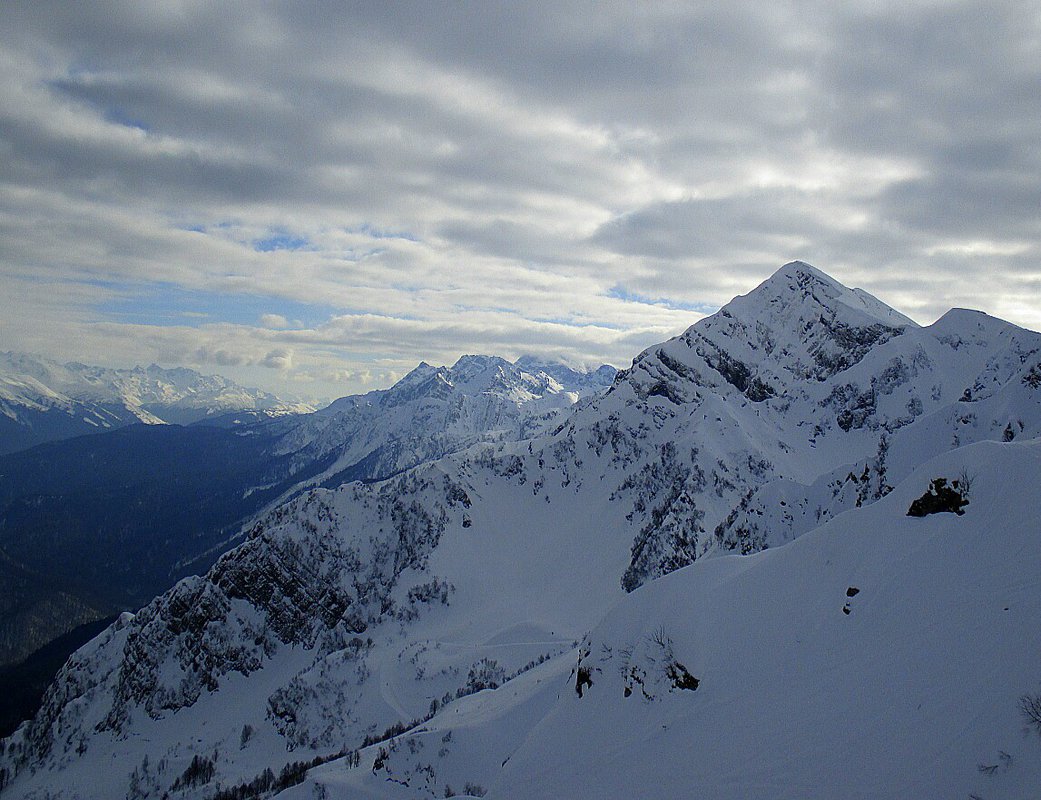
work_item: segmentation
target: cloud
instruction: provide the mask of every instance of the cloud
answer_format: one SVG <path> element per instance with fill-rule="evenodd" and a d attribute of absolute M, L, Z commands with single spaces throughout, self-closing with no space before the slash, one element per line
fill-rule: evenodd
<path fill-rule="evenodd" d="M 262 366 L 270 369 L 287 370 L 292 366 L 292 351 L 284 348 L 278 348 L 268 352 L 261 362 Z"/>
<path fill-rule="evenodd" d="M 285 316 L 278 314 L 269 313 L 261 315 L 260 319 L 260 323 L 262 327 L 277 329 L 283 329 L 289 327 L 289 323 Z"/>
<path fill-rule="evenodd" d="M 239 366 L 245 363 L 246 359 L 241 355 L 229 352 L 223 349 L 212 349 L 207 346 L 197 348 L 192 357 L 193 364 L 210 364 L 222 367 Z"/>
<path fill-rule="evenodd" d="M 793 258 L 803 258 L 928 323 L 952 305 L 975 307 L 1040 328 L 1041 170 L 1041 14 L 1035 4 L 1013 0 L 990 4 L 913 2 L 883 9 L 864 3 L 597 4 L 596 15 L 579 2 L 486 4 L 319 4 L 307 9 L 246 4 L 155 6 L 9 3 L 0 38 L 0 330 L 5 345 L 83 360 L 158 360 L 220 366 L 272 389 L 306 384 L 331 394 L 378 384 L 423 359 L 450 361 L 463 352 L 536 353 L 625 365 L 638 349 L 674 334 Z"/>

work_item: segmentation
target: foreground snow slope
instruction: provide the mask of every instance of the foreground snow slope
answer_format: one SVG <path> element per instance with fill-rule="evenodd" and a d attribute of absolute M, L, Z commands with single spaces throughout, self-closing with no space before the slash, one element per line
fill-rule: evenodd
<path fill-rule="evenodd" d="M 618 606 L 586 639 L 593 682 L 581 698 L 568 690 L 515 754 L 493 787 L 500 797 L 640 797 L 652 786 L 662 796 L 871 798 L 1032 797 L 1041 792 L 1041 741 L 1018 711 L 1020 695 L 1041 692 L 1041 494 L 1023 488 L 1041 486 L 1041 441 L 1021 445 L 989 443 L 964 448 L 926 464 L 877 504 L 845 514 L 785 547 L 751 557 L 709 560 L 647 586 Z M 945 513 L 918 519 L 904 513 L 935 477 L 955 478 L 963 472 L 975 477 L 964 516 Z M 661 633 L 672 642 L 673 657 L 702 681 L 695 692 L 673 688 L 662 673 L 666 657 L 652 640 Z M 625 671 L 643 670 L 655 700 L 624 695 Z M 978 768 L 997 764 L 992 775 Z"/>
<path fill-rule="evenodd" d="M 464 709 L 446 709 L 417 732 L 383 745 L 387 756 L 373 774 L 374 747 L 364 753 L 360 769 L 347 769 L 341 760 L 317 769 L 286 797 L 420 797 L 431 764 L 443 783 L 461 790 L 467 780 L 487 788 L 489 798 L 631 798 L 635 797 L 788 798 L 1027 798 L 1041 792 L 1041 739 L 1018 709 L 1023 693 L 1041 694 L 1041 495 L 1021 488 L 1041 485 L 1041 439 L 1018 444 L 983 443 L 959 449 L 923 465 L 879 503 L 843 514 L 787 546 L 754 555 L 707 559 L 648 584 L 621 600 L 583 640 L 567 671 L 553 665 L 501 689 L 476 695 Z M 966 513 L 910 518 L 905 511 L 934 478 L 963 475 L 973 476 Z"/>

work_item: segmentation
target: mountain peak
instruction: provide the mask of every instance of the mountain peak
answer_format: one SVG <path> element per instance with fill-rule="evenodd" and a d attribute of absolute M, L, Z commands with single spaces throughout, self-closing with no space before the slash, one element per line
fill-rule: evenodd
<path fill-rule="evenodd" d="M 428 378 L 432 373 L 436 372 L 439 368 L 433 366 L 425 361 L 421 361 L 416 367 L 411 370 L 396 383 L 395 386 L 407 386 L 419 382 Z"/>
<path fill-rule="evenodd" d="M 711 387 L 720 379 L 756 403 L 783 391 L 794 381 L 824 381 L 860 362 L 871 350 L 919 325 L 863 290 L 848 288 L 819 269 L 798 260 L 786 264 L 752 291 L 733 300 L 716 313 L 697 322 L 679 337 L 638 356 L 628 378 L 636 387 L 637 394 L 663 394 L 675 401 L 692 398 L 696 392 L 688 376 L 697 375 Z"/>
<path fill-rule="evenodd" d="M 757 317 L 764 313 L 773 316 L 780 313 L 786 316 L 793 307 L 822 311 L 845 318 L 852 324 L 861 325 L 880 323 L 889 327 L 918 327 L 917 323 L 862 289 L 848 287 L 819 269 L 803 261 L 792 261 L 779 268 L 773 275 L 749 293 L 735 299 L 724 308 L 730 311 Z"/>
<path fill-rule="evenodd" d="M 774 277 L 783 275 L 788 276 L 811 276 L 824 283 L 839 284 L 836 280 L 821 270 L 801 260 L 795 260 L 785 264 L 774 273 Z"/>

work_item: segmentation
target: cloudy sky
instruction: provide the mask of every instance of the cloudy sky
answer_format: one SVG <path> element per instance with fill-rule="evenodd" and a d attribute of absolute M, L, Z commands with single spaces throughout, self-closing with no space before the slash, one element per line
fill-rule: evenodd
<path fill-rule="evenodd" d="M 451 363 L 460 353 L 535 354 L 581 363 L 626 365 L 640 349 L 677 333 L 797 257 L 872 293 L 926 325 L 952 306 L 975 307 L 1032 329 L 1041 329 L 1041 10 L 1035 2 L 656 2 L 297 3 L 8 3 L 0 16 L 0 347 L 120 367 L 137 363 L 186 364 L 287 394 L 328 398 L 385 385 L 420 361 Z"/>

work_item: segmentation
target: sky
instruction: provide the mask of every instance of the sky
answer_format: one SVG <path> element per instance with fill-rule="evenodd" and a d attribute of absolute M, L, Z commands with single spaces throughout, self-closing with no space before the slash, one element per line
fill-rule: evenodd
<path fill-rule="evenodd" d="M 675 335 L 797 258 L 866 290 L 925 325 L 952 307 L 977 308 L 1025 327 L 1041 330 L 1041 7 L 1035 2 L 537 2 L 63 3 L 6 1 L 0 17 L 0 348 L 111 366 L 185 365 L 289 396 L 321 400 L 386 386 L 420 362 L 451 363 L 462 353 L 539 356 L 579 365 L 627 365 L 640 350 Z"/>

